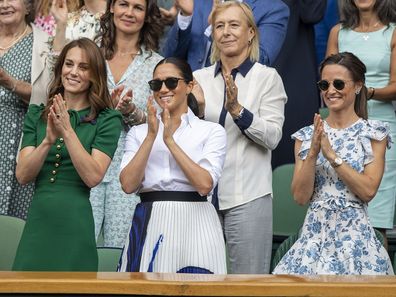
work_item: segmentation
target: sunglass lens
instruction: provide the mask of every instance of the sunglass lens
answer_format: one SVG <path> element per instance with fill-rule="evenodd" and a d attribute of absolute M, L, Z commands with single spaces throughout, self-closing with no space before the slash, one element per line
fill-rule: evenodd
<path fill-rule="evenodd" d="M 172 77 L 165 79 L 165 81 L 164 81 L 166 86 L 169 90 L 173 90 L 177 87 L 179 79 L 177 78 Z"/>
<path fill-rule="evenodd" d="M 325 80 L 322 80 L 317 83 L 319 89 L 323 91 L 326 91 L 329 87 L 329 82 Z"/>
<path fill-rule="evenodd" d="M 148 82 L 151 90 L 156 92 L 160 90 L 162 86 L 162 81 L 160 80 L 152 80 Z"/>
<path fill-rule="evenodd" d="M 333 85 L 337 90 L 341 90 L 344 89 L 345 85 L 345 82 L 342 80 L 337 79 L 333 81 Z"/>

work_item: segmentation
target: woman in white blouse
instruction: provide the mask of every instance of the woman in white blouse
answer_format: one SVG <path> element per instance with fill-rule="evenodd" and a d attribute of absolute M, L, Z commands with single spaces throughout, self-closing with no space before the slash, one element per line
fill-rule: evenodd
<path fill-rule="evenodd" d="M 168 58 L 160 61 L 154 69 L 153 79 L 149 83 L 156 102 L 163 111 L 158 114 L 152 98 L 148 101 L 148 123 L 132 127 L 127 136 L 124 155 L 121 165 L 122 170 L 120 176 L 121 185 L 126 193 L 139 192 L 142 202 L 137 205 L 132 222 L 132 227 L 120 261 L 119 271 L 191 273 L 209 273 L 226 274 L 225 246 L 220 223 L 215 209 L 206 197 L 216 185 L 223 168 L 226 146 L 226 133 L 220 125 L 200 120 L 190 108 L 195 104 L 195 97 L 191 94 L 193 87 L 193 78 L 191 68 L 185 61 L 175 58 Z"/>
<path fill-rule="evenodd" d="M 245 3 L 233 1 L 219 4 L 214 8 L 212 15 L 213 39 L 211 59 L 214 65 L 194 72 L 194 76 L 203 89 L 206 106 L 200 108 L 200 116 L 210 121 L 217 122 L 224 126 L 227 133 L 227 155 L 224 167 L 224 172 L 214 193 L 212 201 L 217 204 L 225 235 L 232 273 L 269 273 L 272 244 L 272 185 L 271 152 L 277 145 L 281 138 L 286 96 L 281 79 L 275 70 L 258 63 L 259 55 L 259 38 L 251 8 Z"/>

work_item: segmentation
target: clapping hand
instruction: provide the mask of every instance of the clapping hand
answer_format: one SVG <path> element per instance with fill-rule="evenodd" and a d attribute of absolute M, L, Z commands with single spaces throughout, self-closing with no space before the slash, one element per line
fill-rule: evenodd
<path fill-rule="evenodd" d="M 233 77 L 229 74 L 223 74 L 225 80 L 226 90 L 226 96 L 225 109 L 234 117 L 236 117 L 239 113 L 242 108 L 238 101 L 238 89 L 234 82 Z"/>
<path fill-rule="evenodd" d="M 162 121 L 164 126 L 163 137 L 164 143 L 167 144 L 173 141 L 173 136 L 172 123 L 167 103 L 165 103 L 165 106 L 162 113 Z"/>
<path fill-rule="evenodd" d="M 310 156 L 316 159 L 321 149 L 321 144 L 322 136 L 324 133 L 323 121 L 320 115 L 316 113 L 315 112 L 314 119 L 314 130 L 310 148 L 309 153 Z"/>
<path fill-rule="evenodd" d="M 133 93 L 132 89 L 129 89 L 121 98 L 121 95 L 124 89 L 124 86 L 121 86 L 115 89 L 114 89 L 111 95 L 114 105 L 116 106 L 115 109 L 120 111 L 122 114 L 127 115 L 134 111 L 136 108 L 135 104 L 132 102 L 133 98 Z"/>
<path fill-rule="evenodd" d="M 199 83 L 194 79 L 193 84 L 192 94 L 194 95 L 197 101 L 198 105 L 199 112 L 199 116 L 201 119 L 204 115 L 205 109 L 205 100 L 204 93 Z"/>
<path fill-rule="evenodd" d="M 70 118 L 66 104 L 61 94 L 58 94 L 54 96 L 52 107 L 51 105 L 50 110 L 50 117 L 54 125 L 55 130 L 57 134 L 63 137 L 68 131 L 72 130 L 72 128 L 70 122 Z"/>
<path fill-rule="evenodd" d="M 157 110 L 155 106 L 154 105 L 153 100 L 154 100 L 152 96 L 150 96 L 148 100 L 147 107 L 147 116 L 148 132 L 148 136 L 150 136 L 154 138 L 155 139 L 157 135 L 159 126 L 159 122 L 157 116 Z"/>

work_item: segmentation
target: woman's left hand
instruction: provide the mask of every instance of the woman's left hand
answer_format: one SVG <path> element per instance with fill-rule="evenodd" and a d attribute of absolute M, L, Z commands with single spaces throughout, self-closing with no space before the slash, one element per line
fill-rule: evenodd
<path fill-rule="evenodd" d="M 163 139 L 165 144 L 168 144 L 173 141 L 173 137 L 172 124 L 169 111 L 167 106 L 165 106 L 161 116 L 162 116 L 162 120 L 164 127 L 163 135 Z"/>
<path fill-rule="evenodd" d="M 330 161 L 334 160 L 336 158 L 336 154 L 331 145 L 328 138 L 327 134 L 323 132 L 321 136 L 321 147 L 322 153 L 325 158 Z"/>
<path fill-rule="evenodd" d="M 64 137 L 68 132 L 72 130 L 72 128 L 70 122 L 70 118 L 66 104 L 61 94 L 58 94 L 54 96 L 54 97 L 52 106 L 50 110 L 50 114 L 51 116 L 56 130 L 60 136 Z"/>
<path fill-rule="evenodd" d="M 242 108 L 238 101 L 238 89 L 231 75 L 227 74 L 224 74 L 224 78 L 226 87 L 226 96 L 225 109 L 230 113 L 233 118 L 237 117 Z"/>

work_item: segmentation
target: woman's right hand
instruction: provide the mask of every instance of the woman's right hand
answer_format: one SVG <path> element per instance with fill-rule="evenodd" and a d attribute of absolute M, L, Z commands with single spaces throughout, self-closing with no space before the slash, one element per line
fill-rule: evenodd
<path fill-rule="evenodd" d="M 317 157 L 321 149 L 321 143 L 322 135 L 324 130 L 323 125 L 323 121 L 320 115 L 316 113 L 315 112 L 314 121 L 314 131 L 311 143 L 311 145 L 308 155 L 314 158 L 316 158 Z"/>
<path fill-rule="evenodd" d="M 62 25 L 60 24 L 66 25 L 68 17 L 68 12 L 67 1 L 65 0 L 52 0 L 52 4 L 50 9 L 50 13 L 54 18 L 56 22 L 57 25 Z"/>
<path fill-rule="evenodd" d="M 147 107 L 147 115 L 148 131 L 148 135 L 146 136 L 152 137 L 154 140 L 156 137 L 158 132 L 159 126 L 159 121 L 157 117 L 157 110 L 155 106 L 154 105 L 153 100 L 154 100 L 152 96 L 150 96 L 148 100 Z"/>
<path fill-rule="evenodd" d="M 44 140 L 52 145 L 53 144 L 54 144 L 58 136 L 56 132 L 55 125 L 54 127 L 53 117 L 51 112 L 48 113 L 47 122 L 46 135 Z M 51 108 L 52 110 L 52 107 Z"/>

